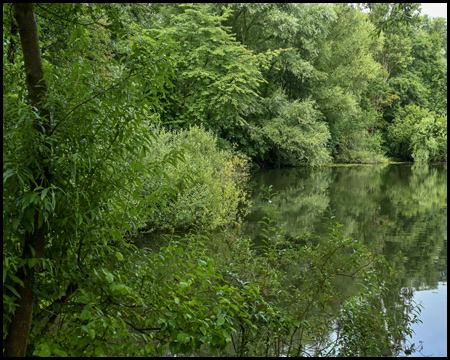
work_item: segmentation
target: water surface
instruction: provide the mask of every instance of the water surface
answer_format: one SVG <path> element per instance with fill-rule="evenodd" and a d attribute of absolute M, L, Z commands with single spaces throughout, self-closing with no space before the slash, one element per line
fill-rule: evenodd
<path fill-rule="evenodd" d="M 267 190 L 270 185 L 277 194 L 270 199 L 279 213 L 274 215 L 278 226 L 286 231 L 286 236 L 294 238 L 299 235 L 325 233 L 327 224 L 324 219 L 327 208 L 342 223 L 345 235 L 356 239 L 384 254 L 389 262 L 399 271 L 400 282 L 390 291 L 394 298 L 400 294 L 423 304 L 424 308 L 421 315 L 422 324 L 416 324 L 413 328 L 417 334 L 406 342 L 416 347 L 424 345 L 419 355 L 446 356 L 447 340 L 446 295 L 447 273 L 447 164 L 417 166 L 405 165 L 330 167 L 315 169 L 306 168 L 261 170 L 253 174 L 249 186 L 252 190 L 252 211 L 246 218 L 243 228 L 244 232 L 258 241 L 262 226 L 259 222 L 266 213 L 260 208 L 267 205 Z"/>

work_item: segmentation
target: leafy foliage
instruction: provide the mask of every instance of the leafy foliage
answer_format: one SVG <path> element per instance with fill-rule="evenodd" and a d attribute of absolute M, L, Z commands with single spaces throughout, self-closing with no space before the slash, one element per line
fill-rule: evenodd
<path fill-rule="evenodd" d="M 390 126 L 389 131 L 391 143 L 391 149 L 392 153 L 399 157 L 408 159 L 412 157 L 413 149 L 413 137 L 419 128 L 425 125 L 419 126 L 420 123 L 424 122 L 423 124 L 429 122 L 433 123 L 436 115 L 435 113 L 414 105 L 409 105 L 399 110 L 398 115 Z M 417 147 L 418 135 L 415 135 L 415 141 Z"/>
<path fill-rule="evenodd" d="M 138 42 L 130 41 L 130 53 L 119 61 L 111 60 L 101 76 L 97 76 L 97 70 L 80 54 L 65 67 L 54 65 L 44 59 L 45 75 L 49 90 L 42 106 L 51 110 L 51 119 L 41 117 L 22 92 L 16 95 L 14 74 L 22 66 L 18 61 L 8 65 L 4 79 L 3 137 L 3 218 L 4 290 L 4 339 L 8 333 L 7 329 L 15 314 L 18 295 L 16 288 L 24 285 L 17 274 L 37 271 L 34 288 L 35 295 L 44 305 L 42 311 L 53 303 L 63 303 L 77 287 L 82 285 L 91 272 L 90 263 L 94 253 L 99 260 L 110 251 L 112 242 L 121 240 L 125 230 L 130 229 L 129 223 L 133 223 L 131 204 L 124 190 L 135 183 L 137 176 L 124 162 L 130 154 L 141 158 L 154 137 L 148 125 L 152 120 L 152 110 L 155 106 L 154 99 L 148 97 L 140 91 L 142 83 L 151 83 L 153 92 L 163 92 L 164 79 L 168 78 L 170 61 L 164 60 L 159 63 L 159 72 L 155 71 L 154 56 L 162 52 L 161 47 L 144 47 Z M 25 246 L 29 233 L 33 237 L 38 229 L 44 229 L 45 243 L 43 253 L 35 257 L 34 244 Z M 84 41 L 87 34 L 77 30 L 68 45 L 76 52 L 78 43 Z M 39 321 L 38 310 L 34 321 Z"/>
<path fill-rule="evenodd" d="M 237 4 L 151 5 L 142 10 L 153 22 L 137 18 L 135 9 L 122 7 L 123 13 L 148 28 L 151 36 L 174 40 L 167 43 L 176 60 L 177 73 L 173 80 L 174 86 L 165 98 L 161 118 L 165 128 L 178 129 L 201 124 L 218 135 L 221 148 L 229 148 L 231 143 L 257 163 L 281 166 L 318 165 L 329 162 L 329 153 L 336 162 L 387 162 L 386 155 L 398 158 L 398 154 L 390 152 L 388 127 L 397 116 L 400 108 L 411 105 L 437 111 L 443 117 L 446 113 L 446 50 L 445 25 L 440 20 L 421 17 L 417 14 L 418 4 L 402 4 L 268 4 Z M 315 123 L 313 127 L 292 126 L 292 120 L 286 121 L 286 114 L 297 119 L 306 119 L 304 108 L 299 104 L 313 104 Z M 369 14 L 361 12 L 361 8 L 370 9 Z"/>
<path fill-rule="evenodd" d="M 326 163 L 332 161 L 327 151 L 327 145 L 330 135 L 325 123 L 320 120 L 320 112 L 316 110 L 314 101 L 309 100 L 289 102 L 286 97 L 279 94 L 265 102 L 268 112 L 273 114 L 262 128 L 262 132 L 268 140 L 269 145 L 272 149 L 272 153 L 276 154 L 277 158 L 276 163 L 290 165 L 307 164 L 312 166 Z"/>
<path fill-rule="evenodd" d="M 222 246 L 233 248 L 233 252 L 211 253 L 207 237 L 192 234 L 183 238 L 171 237 L 168 245 L 158 250 L 123 248 L 120 253 L 109 253 L 107 266 L 93 259 L 89 262 L 90 270 L 87 284 L 73 294 L 70 302 L 49 304 L 43 300 L 40 305 L 54 321 L 43 326 L 37 323 L 35 355 L 61 355 L 66 356 L 127 354 L 138 356 L 212 353 L 220 355 L 259 356 L 305 355 L 312 352 L 323 355 L 366 354 L 376 355 L 397 353 L 400 349 L 393 339 L 408 329 L 409 323 L 394 322 L 393 308 L 380 317 L 377 302 L 384 291 L 386 279 L 380 280 L 379 275 L 387 265 L 381 256 L 371 254 L 360 242 L 343 237 L 338 223 L 331 219 L 329 233 L 320 239 L 306 239 L 305 245 L 286 240 L 282 231 L 275 226 L 273 203 L 267 202 L 266 215 L 262 220 L 265 245 L 259 250 L 252 249 L 249 239 L 229 237 Z M 332 280 L 340 275 L 361 280 L 364 285 L 359 294 L 346 300 L 342 312 L 335 312 L 336 302 L 346 297 L 336 291 Z M 327 351 L 319 350 L 315 344 L 325 341 L 331 331 L 338 331 L 337 339 L 329 343 Z M 287 270 L 292 267 L 298 268 L 295 276 L 287 276 Z M 354 299 L 362 299 L 372 305 L 362 306 Z M 365 324 L 363 331 L 353 324 Z M 378 322 L 372 322 L 376 314 Z M 269 188 L 268 201 L 272 196 Z M 412 317 L 411 323 L 418 321 Z"/>
<path fill-rule="evenodd" d="M 166 187 L 177 188 L 175 198 L 164 197 L 160 200 L 165 206 L 154 211 L 151 218 L 144 219 L 144 227 L 148 228 L 169 230 L 193 227 L 200 229 L 212 229 L 235 223 L 247 213 L 249 203 L 246 196 L 245 187 L 249 166 L 247 158 L 231 151 L 219 151 L 216 146 L 216 137 L 210 132 L 205 131 L 202 127 L 193 126 L 187 130 L 172 132 L 161 129 L 155 129 L 156 139 L 153 143 L 144 164 L 162 165 L 167 157 L 172 153 L 182 154 L 182 159 L 164 166 L 164 173 L 156 174 L 145 181 L 142 188 L 143 195 L 159 191 Z"/>
<path fill-rule="evenodd" d="M 394 355 L 399 351 L 394 336 L 408 331 L 411 321 L 400 324 L 390 321 L 405 309 L 390 308 L 372 324 L 369 317 L 377 313 L 386 287 L 381 275 L 392 271 L 382 257 L 371 253 L 363 244 L 345 237 L 334 220 L 326 237 L 301 239 L 302 243 L 289 240 L 274 226 L 270 191 L 266 216 L 262 219 L 264 246 L 256 250 L 249 239 L 231 237 L 226 245 L 235 250 L 227 255 L 207 250 L 209 239 L 195 234 L 175 239 L 158 251 L 135 248 L 129 241 L 143 227 L 166 230 L 193 227 L 212 230 L 238 222 L 248 207 L 245 186 L 250 160 L 236 149 L 259 161 L 280 165 L 319 165 L 331 161 L 383 161 L 383 141 L 392 139 L 392 152 L 419 162 L 446 158 L 446 64 L 443 60 L 444 24 L 426 19 L 396 29 L 377 39 L 370 37 L 383 14 L 365 15 L 348 4 L 178 4 L 119 5 L 81 4 L 36 4 L 38 46 L 42 51 L 42 96 L 38 102 L 31 100 L 30 74 L 22 70 L 27 49 L 20 48 L 17 27 L 11 4 L 3 4 L 3 329 L 4 347 L 10 343 L 11 325 L 25 309 L 18 306 L 21 289 L 32 289 L 27 356 L 135 356 L 185 354 L 206 349 L 214 354 L 250 355 L 355 354 L 384 355 L 389 347 Z M 332 282 L 338 277 L 361 278 L 360 301 L 337 294 Z M 328 341 L 327 335 L 336 329 L 341 335 L 323 351 L 313 346 Z M 368 326 L 374 337 L 354 326 L 354 322 Z M 346 301 L 339 316 L 337 298 Z M 288 267 L 298 269 L 294 277 L 285 272 Z M 434 85 L 438 90 L 437 99 L 430 98 Z M 42 252 L 36 244 L 38 238 L 43 241 Z M 415 36 L 414 26 L 424 26 Z M 385 129 L 393 129 L 391 139 Z M 428 109 L 433 106 L 441 117 Z"/>
<path fill-rule="evenodd" d="M 220 129 L 240 124 L 244 121 L 242 115 L 250 111 L 257 96 L 257 87 L 263 80 L 258 68 L 259 61 L 258 57 L 235 41 L 232 36 L 222 24 L 230 13 L 226 10 L 221 16 L 209 15 L 207 4 L 181 5 L 182 13 L 172 15 L 168 24 L 163 24 L 160 29 L 153 29 L 152 33 L 156 37 L 170 37 L 175 43 L 176 74 L 175 87 L 168 97 L 163 113 L 162 122 L 173 128 L 178 128 L 180 124 L 201 124 L 220 133 Z"/>
<path fill-rule="evenodd" d="M 420 123 L 416 124 L 414 128 L 415 131 L 411 140 L 413 151 L 412 155 L 415 161 L 419 163 L 429 162 L 430 160 L 445 161 L 447 160 L 447 116 L 435 118 L 429 117 L 421 119 Z"/>

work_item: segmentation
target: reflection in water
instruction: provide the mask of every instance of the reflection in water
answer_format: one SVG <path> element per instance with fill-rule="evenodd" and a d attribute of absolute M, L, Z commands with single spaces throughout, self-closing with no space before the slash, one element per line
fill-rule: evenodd
<path fill-rule="evenodd" d="M 417 350 L 423 345 L 422 355 L 442 354 L 447 343 L 445 332 L 434 333 L 433 342 L 423 334 L 431 332 L 438 318 L 429 314 L 437 302 L 446 307 L 447 302 L 438 286 L 445 286 L 447 281 L 447 165 L 423 166 L 396 165 L 392 166 L 368 166 L 330 167 L 314 169 L 281 169 L 260 171 L 254 174 L 248 187 L 252 190 L 253 208 L 242 226 L 241 231 L 255 241 L 255 245 L 261 245 L 262 220 L 266 213 L 261 207 L 269 205 L 265 196 L 270 185 L 277 194 L 270 198 L 279 214 L 273 214 L 277 227 L 284 230 L 287 239 L 297 242 L 308 238 L 315 242 L 313 235 L 321 235 L 327 232 L 328 221 L 323 217 L 329 217 L 325 210 L 330 210 L 342 224 L 345 237 L 352 237 L 385 256 L 391 266 L 395 266 L 398 274 L 396 283 L 387 285 L 390 290 L 385 296 L 374 299 L 367 306 L 372 306 L 394 316 L 396 324 L 389 324 L 389 329 L 394 328 L 402 322 L 408 322 L 407 316 L 414 305 L 414 301 L 423 300 L 422 324 L 414 326 L 417 335 L 402 344 L 414 345 Z M 205 244 L 213 254 L 220 254 L 221 261 L 225 264 L 237 261 L 233 238 L 237 236 L 231 228 L 209 234 L 209 240 Z M 354 294 L 361 289 L 351 278 L 342 276 L 334 279 L 333 284 L 338 291 L 347 294 Z M 142 234 L 141 243 L 156 249 L 168 241 L 153 234 L 149 239 L 148 234 Z M 296 263 L 287 269 L 288 278 L 306 269 L 305 264 Z M 310 314 L 316 314 L 314 328 L 322 326 L 323 309 L 311 309 Z M 330 301 L 329 307 L 342 312 L 343 306 L 336 298 L 336 302 Z M 326 337 L 310 342 L 326 349 L 327 344 L 319 341 L 327 341 Z M 433 301 L 419 297 L 426 292 L 434 295 Z M 365 308 L 356 301 L 355 312 Z M 440 319 L 440 327 L 446 328 L 445 317 Z M 314 355 L 316 348 L 307 354 Z M 336 333 L 328 335 L 332 340 Z M 339 327 L 336 321 L 337 332 Z"/>
<path fill-rule="evenodd" d="M 286 236 L 294 238 L 299 235 L 320 234 L 326 232 L 326 223 L 323 219 L 326 214 L 323 209 L 329 209 L 344 226 L 345 235 L 358 240 L 384 254 L 390 265 L 394 265 L 399 273 L 399 282 L 390 286 L 389 298 L 383 299 L 386 305 L 394 305 L 400 297 L 413 299 L 414 290 L 436 289 L 439 281 L 447 283 L 447 165 L 411 166 L 407 165 L 331 167 L 315 169 L 279 169 L 260 171 L 254 174 L 249 187 L 253 189 L 252 198 L 253 207 L 243 226 L 243 231 L 258 241 L 262 225 L 258 222 L 265 214 L 261 207 L 268 204 L 263 191 L 271 184 L 277 195 L 271 199 L 280 213 L 273 216 L 277 221 L 277 225 L 286 231 Z M 446 344 L 446 337 L 440 340 Z"/>

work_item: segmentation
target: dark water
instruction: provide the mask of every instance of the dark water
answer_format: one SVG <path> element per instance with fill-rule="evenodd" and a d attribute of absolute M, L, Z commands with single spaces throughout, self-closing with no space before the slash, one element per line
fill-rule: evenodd
<path fill-rule="evenodd" d="M 416 348 L 424 346 L 418 356 L 447 356 L 447 166 L 447 164 L 415 166 L 408 165 L 331 167 L 316 169 L 278 169 L 259 171 L 253 174 L 250 184 L 253 207 L 243 226 L 243 231 L 257 240 L 262 225 L 258 223 L 266 213 L 260 207 L 269 204 L 265 198 L 269 185 L 277 194 L 270 199 L 280 213 L 273 216 L 278 226 L 286 231 L 286 236 L 291 237 L 306 234 L 320 234 L 326 231 L 325 209 L 331 210 L 333 214 L 344 226 L 345 235 L 359 240 L 384 254 L 389 262 L 399 271 L 400 283 L 391 292 L 406 294 L 424 306 L 421 316 L 422 324 L 416 324 L 413 328 L 416 333 L 409 341 Z"/>

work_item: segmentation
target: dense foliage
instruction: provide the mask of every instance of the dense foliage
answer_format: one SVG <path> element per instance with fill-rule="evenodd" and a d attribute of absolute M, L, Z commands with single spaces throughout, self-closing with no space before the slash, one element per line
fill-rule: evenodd
<path fill-rule="evenodd" d="M 198 233 L 155 251 L 137 250 L 130 240 L 142 228 L 169 230 L 184 228 L 215 229 L 238 222 L 246 210 L 245 180 L 248 174 L 248 157 L 257 162 L 282 165 L 319 165 L 332 161 L 385 161 L 385 155 L 422 161 L 446 159 L 446 25 L 440 20 L 414 17 L 396 27 L 384 26 L 383 20 L 390 9 L 378 3 L 368 15 L 347 4 L 19 4 L 3 4 L 3 351 L 6 356 L 33 356 L 146 355 L 188 353 L 208 347 L 210 351 L 241 355 L 305 355 L 306 345 L 323 343 L 331 331 L 338 331 L 338 339 L 315 351 L 324 355 L 365 355 L 397 354 L 400 334 L 410 333 L 409 323 L 392 321 L 402 309 L 392 308 L 379 315 L 385 285 L 380 279 L 383 271 L 391 271 L 381 256 L 372 255 L 366 247 L 340 234 L 338 224 L 332 223 L 326 240 L 305 239 L 307 245 L 288 242 L 274 226 L 270 214 L 264 218 L 266 246 L 259 252 L 251 247 L 250 240 L 230 237 L 231 256 L 209 251 Z M 361 299 L 336 294 L 332 282 L 338 276 L 361 277 L 362 286 L 372 289 L 369 296 L 360 291 Z M 298 277 L 288 278 L 285 268 L 298 265 Z M 337 311 L 336 298 L 343 300 L 342 312 Z M 379 37 L 373 36 L 382 22 L 384 29 Z M 350 324 L 366 324 L 364 333 Z M 369 321 L 376 311 L 378 322 Z"/>
<path fill-rule="evenodd" d="M 416 152 L 417 142 L 410 138 L 400 146 L 390 133 L 397 120 L 402 121 L 406 106 L 420 107 L 418 114 L 433 110 L 438 118 L 446 116 L 446 53 L 446 24 L 444 19 L 418 16 L 418 4 L 361 4 L 357 6 L 329 4 L 195 4 L 187 5 L 157 4 L 146 9 L 151 22 L 137 19 L 129 8 L 118 8 L 121 12 L 146 27 L 153 36 L 174 39 L 170 46 L 176 60 L 176 75 L 172 81 L 175 87 L 165 99 L 161 120 L 170 129 L 201 123 L 226 142 L 237 144 L 237 148 L 257 162 L 275 165 L 323 164 L 334 160 L 340 162 L 386 162 L 388 158 L 420 161 L 445 160 L 446 129 L 428 133 L 427 138 L 422 138 L 422 151 Z M 368 9 L 368 13 L 361 12 L 362 7 Z"/>
<path fill-rule="evenodd" d="M 165 187 L 177 188 L 176 197 L 166 195 L 159 200 L 164 202 L 164 206 L 154 210 L 153 216 L 142 219 L 142 226 L 148 229 L 170 230 L 194 227 L 198 229 L 212 229 L 238 223 L 241 218 L 247 213 L 248 207 L 245 190 L 246 181 L 248 176 L 248 161 L 245 156 L 230 151 L 218 150 L 216 146 L 216 138 L 209 132 L 200 127 L 193 126 L 188 130 L 181 130 L 177 132 L 170 132 L 163 129 L 155 129 L 156 138 L 152 143 L 150 150 L 143 163 L 164 167 L 164 172 L 149 177 L 143 184 L 142 189 L 145 196 Z M 183 156 L 170 164 L 164 165 L 164 159 L 175 153 Z"/>

